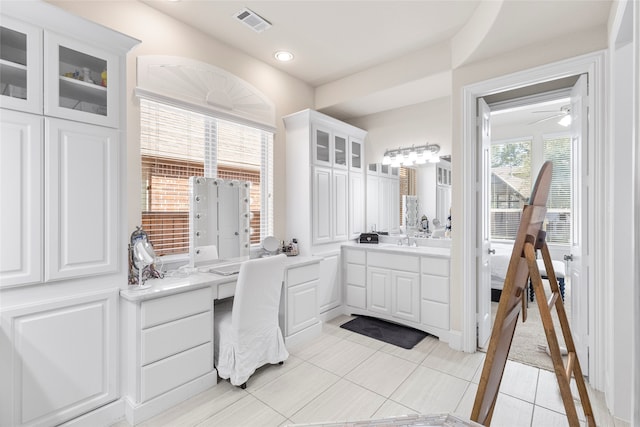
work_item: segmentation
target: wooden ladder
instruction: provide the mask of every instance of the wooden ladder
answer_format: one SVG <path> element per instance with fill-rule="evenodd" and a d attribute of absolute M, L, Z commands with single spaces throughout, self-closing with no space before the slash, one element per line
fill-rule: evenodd
<path fill-rule="evenodd" d="M 546 234 L 541 228 L 546 212 L 546 202 L 551 176 L 551 165 L 548 161 L 542 168 L 532 192 L 532 204 L 524 207 L 519 228 L 504 284 L 471 416 L 472 420 L 487 426 L 490 424 L 506 362 L 520 312 L 523 311 L 523 321 L 526 321 L 526 285 L 530 278 L 534 290 L 550 353 L 569 425 L 572 427 L 580 425 L 570 386 L 571 378 L 575 379 L 588 427 L 596 427 L 591 405 L 574 344 L 548 247 L 545 242 Z M 554 306 L 557 312 L 568 355 L 566 368 L 563 361 L 551 313 Z M 536 260 L 537 249 L 541 251 L 551 289 L 550 297 L 547 299 Z"/>

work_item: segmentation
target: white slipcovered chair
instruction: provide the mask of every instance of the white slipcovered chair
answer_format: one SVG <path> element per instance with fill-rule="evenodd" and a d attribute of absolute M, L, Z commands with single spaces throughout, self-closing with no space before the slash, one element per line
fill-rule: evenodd
<path fill-rule="evenodd" d="M 245 388 L 248 378 L 260 367 L 266 364 L 280 364 L 288 358 L 289 354 L 285 346 L 278 320 L 278 315 L 284 272 L 285 254 L 275 256 L 249 260 L 241 264 L 235 294 L 231 309 L 216 306 L 214 318 L 214 362 L 220 378 L 229 379 L 231 384 Z"/>

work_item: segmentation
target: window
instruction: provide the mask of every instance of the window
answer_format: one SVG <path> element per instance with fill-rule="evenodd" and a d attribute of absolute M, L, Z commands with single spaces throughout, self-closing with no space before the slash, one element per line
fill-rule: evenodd
<path fill-rule="evenodd" d="M 235 179 L 251 182 L 252 244 L 257 244 L 273 231 L 272 212 L 272 170 L 273 134 L 263 130 L 141 98 L 140 102 L 141 116 L 141 200 L 142 224 L 158 255 L 186 254 L 189 247 L 189 176 L 217 177 L 224 179 Z"/>
<path fill-rule="evenodd" d="M 571 224 L 571 139 L 565 136 L 545 137 L 539 144 L 529 139 L 492 143 L 491 150 L 491 240 L 514 240 L 519 226 L 522 209 L 528 203 L 533 183 L 532 179 L 538 168 L 532 168 L 532 159 L 540 158 L 553 161 L 553 173 L 550 191 L 547 203 L 548 207 L 545 224 L 548 243 L 569 244 Z"/>

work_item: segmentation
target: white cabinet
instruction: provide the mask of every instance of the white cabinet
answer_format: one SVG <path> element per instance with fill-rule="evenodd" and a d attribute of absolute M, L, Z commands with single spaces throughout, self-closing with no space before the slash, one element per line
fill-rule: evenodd
<path fill-rule="evenodd" d="M 420 276 L 418 272 L 397 271 L 395 270 L 391 272 L 391 313 L 393 317 L 407 320 L 415 322 L 419 322 L 420 318 Z"/>
<path fill-rule="evenodd" d="M 318 249 L 317 245 L 337 244 L 360 234 L 364 229 L 364 198 L 363 142 L 366 132 L 353 126 L 312 110 L 305 110 L 283 118 L 286 130 L 287 157 L 286 161 L 287 185 L 287 234 L 298 239 L 300 252 L 304 255 L 313 254 L 327 249 Z"/>
<path fill-rule="evenodd" d="M 284 286 L 281 296 L 281 303 L 279 313 L 280 326 L 287 345 L 295 345 L 313 336 L 317 336 L 321 331 L 321 323 L 319 315 L 319 303 L 318 286 L 320 278 L 319 261 L 310 264 L 286 268 Z"/>
<path fill-rule="evenodd" d="M 367 281 L 366 268 L 366 252 L 363 250 L 343 248 L 344 279 L 343 279 L 346 304 L 347 306 L 359 309 L 367 309 L 367 292 L 366 285 Z"/>
<path fill-rule="evenodd" d="M 118 290 L 111 290 L 92 293 L 4 310 L 1 318 L 3 342 L 0 346 L 0 378 L 0 397 L 0 426 L 56 425 L 116 400 L 119 395 L 117 379 L 118 354 L 117 325 Z M 9 339 L 13 340 L 10 346 Z"/>
<path fill-rule="evenodd" d="M 386 268 L 380 268 L 369 266 L 367 268 L 367 307 L 369 311 L 389 315 L 391 314 L 391 288 L 392 284 L 391 271 Z"/>
<path fill-rule="evenodd" d="M 367 201 L 366 222 L 369 230 L 375 226 L 376 231 L 382 231 L 386 232 L 399 230 L 400 222 L 400 201 L 399 178 L 399 169 L 377 163 L 368 164 L 367 183 Z"/>
<path fill-rule="evenodd" d="M 42 101 L 42 29 L 22 21 L 0 14 L 0 107 L 38 114 L 42 113 L 43 108 Z"/>
<path fill-rule="evenodd" d="M 124 132 L 125 103 L 124 86 L 120 84 L 125 75 L 125 55 L 138 41 L 69 13 L 44 1 L 2 3 L 0 14 L 0 164 L 1 183 L 0 230 L 2 236 L 0 267 L 0 294 L 3 327 L 0 362 L 0 378 L 10 378 L 0 386 L 0 425 L 60 425 L 80 416 L 85 425 L 102 424 L 121 415 L 120 388 L 116 377 L 119 370 L 118 315 L 118 290 L 126 284 L 126 191 L 122 177 L 126 167 Z M 95 81 L 105 69 L 110 79 L 107 88 Z M 79 81 L 84 68 L 89 78 Z"/>
<path fill-rule="evenodd" d="M 322 255 L 322 261 L 320 261 L 320 278 L 318 287 L 319 299 L 319 313 L 325 313 L 340 306 L 342 302 L 342 298 L 340 274 L 340 251 Z"/>
<path fill-rule="evenodd" d="M 106 50 L 76 39 L 45 31 L 44 68 L 44 114 L 52 116 L 117 128 L 119 119 L 118 112 L 119 82 L 119 57 Z"/>
<path fill-rule="evenodd" d="M 7 287 L 16 285 L 36 283 L 42 280 L 42 254 L 43 239 L 41 215 L 43 198 L 42 164 L 43 160 L 42 125 L 42 118 L 36 115 L 7 110 L 3 110 L 0 119 L 0 191 L 0 233 L 2 240 L 0 247 L 0 287 Z"/>
<path fill-rule="evenodd" d="M 421 283 L 421 312 L 422 322 L 424 325 L 446 331 L 449 331 L 449 287 L 450 265 L 449 259 L 423 256 L 421 259 L 421 270 L 422 274 Z"/>
<path fill-rule="evenodd" d="M 367 245 L 362 244 L 354 247 L 343 246 L 342 250 L 344 274 L 343 281 L 345 300 L 344 310 L 345 314 L 369 315 L 412 327 L 436 335 L 446 342 L 450 336 L 449 291 L 450 261 L 448 256 L 436 255 L 427 255 L 414 248 L 400 249 L 379 248 L 376 244 Z"/>
<path fill-rule="evenodd" d="M 416 323 L 420 321 L 420 290 L 419 257 L 408 255 L 392 254 L 381 252 L 370 251 L 367 255 L 367 309 L 374 313 L 378 313 L 394 318 L 406 320 Z"/>
<path fill-rule="evenodd" d="M 46 229 L 45 264 L 45 281 L 114 272 L 118 269 L 118 232 L 119 134 L 118 130 L 64 120 L 46 118 L 45 157 L 45 219 Z"/>
<path fill-rule="evenodd" d="M 126 414 L 129 423 L 134 424 L 154 414 L 160 405 L 174 404 L 199 383 L 205 382 L 212 386 L 216 382 L 213 361 L 213 293 L 210 286 L 158 298 L 137 301 L 123 300 L 123 323 L 129 325 L 124 330 L 124 351 L 126 362 L 123 378 L 123 390 L 128 397 Z"/>

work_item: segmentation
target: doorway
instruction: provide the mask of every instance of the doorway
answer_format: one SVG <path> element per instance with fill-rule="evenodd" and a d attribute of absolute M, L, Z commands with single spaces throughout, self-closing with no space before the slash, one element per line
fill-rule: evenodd
<path fill-rule="evenodd" d="M 489 243 L 490 285 L 479 288 L 490 288 L 491 300 L 491 319 L 495 319 L 498 303 L 519 225 L 523 207 L 528 203 L 533 182 L 544 161 L 553 161 L 553 176 L 544 228 L 547 233 L 547 244 L 554 262 L 554 269 L 562 290 L 565 309 L 571 324 L 571 288 L 567 274 L 569 262 L 564 260 L 570 253 L 572 230 L 580 227 L 574 223 L 575 215 L 572 208 L 573 182 L 572 178 L 571 89 L 579 78 L 576 76 L 540 86 L 541 93 L 507 100 L 507 93 L 484 97 L 490 111 L 490 138 L 489 161 L 482 166 L 490 168 L 487 192 L 489 193 L 487 226 Z M 553 371 L 553 364 L 546 350 L 547 342 L 536 299 L 531 291 L 527 297 L 528 316 L 526 323 L 518 322 L 508 359 Z M 564 346 L 556 311 L 552 310 L 560 345 Z M 547 295 L 551 293 L 548 280 L 543 279 Z M 545 92 L 547 86 L 567 86 Z M 479 336 L 478 346 L 482 347 L 482 340 Z"/>
<path fill-rule="evenodd" d="M 473 313 L 464 312 L 463 348 L 467 351 L 474 351 L 478 343 L 476 331 L 481 326 L 478 321 L 482 316 L 479 310 L 482 306 L 490 306 L 489 292 L 484 292 L 480 289 L 482 273 L 479 268 L 478 257 L 483 253 L 479 250 L 480 234 L 483 224 L 477 222 L 476 218 L 481 217 L 480 209 L 482 205 L 479 193 L 482 186 L 482 168 L 479 160 L 482 154 L 479 139 L 480 130 L 476 127 L 478 110 L 478 99 L 578 75 L 585 74 L 589 82 L 590 96 L 586 99 L 585 108 L 589 108 L 589 121 L 584 142 L 585 156 L 589 163 L 584 169 L 585 186 L 590 192 L 595 186 L 593 177 L 604 166 L 596 161 L 594 155 L 603 139 L 601 127 L 594 124 L 601 122 L 604 101 L 602 95 L 604 54 L 597 53 L 529 70 L 471 85 L 463 88 L 463 143 L 465 147 L 477 147 L 462 150 L 461 163 L 466 173 L 462 177 L 463 184 L 462 195 L 462 209 L 466 211 L 475 211 L 479 213 L 473 218 L 464 217 L 459 225 L 462 236 L 461 256 L 464 270 L 464 306 L 477 308 Z M 601 303 L 594 301 L 593 288 L 586 285 L 584 289 L 584 300 L 580 302 L 586 305 L 582 310 L 587 314 L 584 332 L 590 331 L 583 339 L 589 355 L 580 358 L 584 370 L 601 374 L 603 370 L 600 366 L 604 361 L 603 348 L 594 348 L 593 344 L 595 335 L 598 331 L 593 327 L 599 312 L 594 306 Z M 593 215 L 583 221 L 583 231 L 588 238 L 589 246 L 584 250 L 595 249 L 589 255 L 593 261 L 589 269 L 583 272 L 581 279 L 589 283 L 600 267 L 598 256 L 598 235 L 594 233 Z M 597 204 L 597 193 L 591 193 L 592 197 L 585 197 L 586 208 L 584 212 L 593 212 L 596 216 L 600 209 Z"/>

